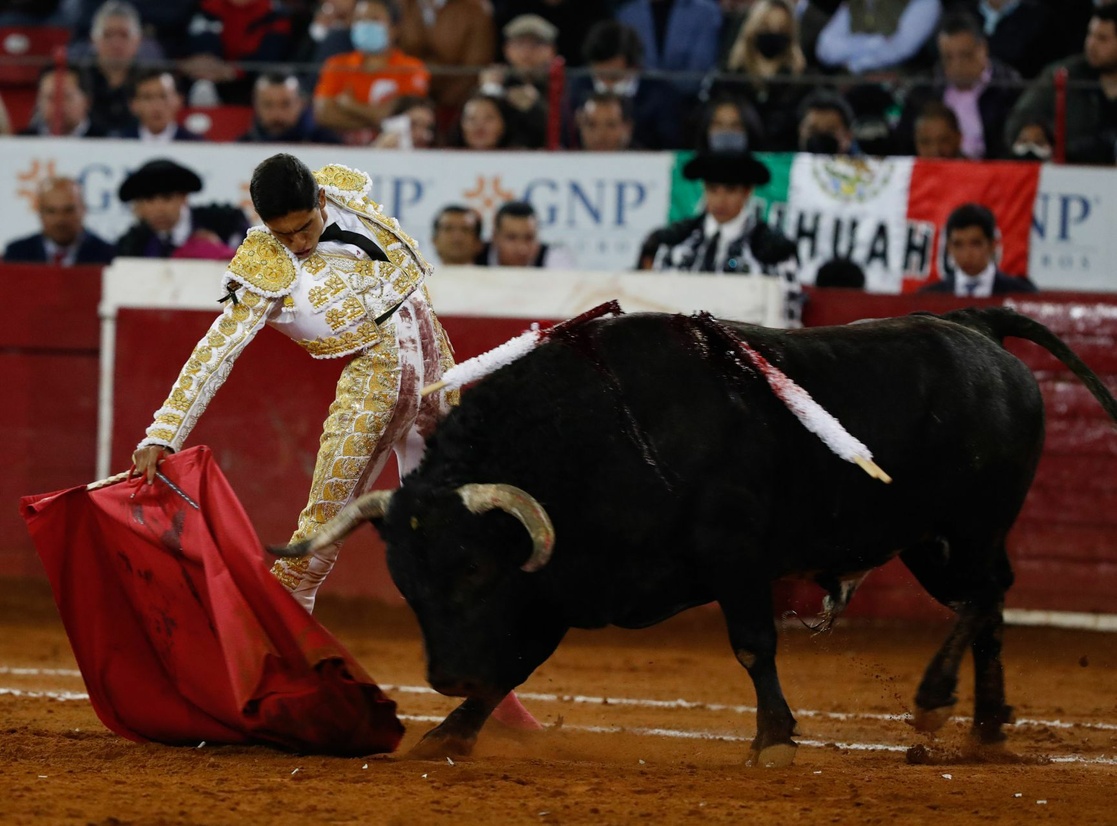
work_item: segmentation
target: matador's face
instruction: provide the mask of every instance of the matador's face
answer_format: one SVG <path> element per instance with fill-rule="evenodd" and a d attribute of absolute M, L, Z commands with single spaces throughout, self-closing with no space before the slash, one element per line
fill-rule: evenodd
<path fill-rule="evenodd" d="M 300 259 L 304 259 L 311 255 L 316 248 L 327 221 L 326 200 L 324 190 L 319 190 L 318 205 L 310 210 L 297 210 L 263 223 L 280 243 Z"/>

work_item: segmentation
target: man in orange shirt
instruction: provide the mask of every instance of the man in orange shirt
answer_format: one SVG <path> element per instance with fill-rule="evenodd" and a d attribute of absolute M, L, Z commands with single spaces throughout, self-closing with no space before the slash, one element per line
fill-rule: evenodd
<path fill-rule="evenodd" d="M 394 46 L 400 15 L 396 0 L 360 0 L 355 7 L 353 24 L 350 33 L 355 50 L 329 58 L 323 66 L 314 94 L 316 119 L 321 126 L 346 133 L 350 143 L 367 143 L 379 129 L 382 120 L 389 115 L 395 99 L 407 95 L 424 97 L 428 95 L 430 75 L 421 61 L 406 54 Z"/>

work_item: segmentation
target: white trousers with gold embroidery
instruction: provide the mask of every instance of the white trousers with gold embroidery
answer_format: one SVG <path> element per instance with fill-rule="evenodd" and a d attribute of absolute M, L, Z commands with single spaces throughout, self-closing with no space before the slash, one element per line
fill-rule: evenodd
<path fill-rule="evenodd" d="M 343 370 L 324 426 L 307 504 L 300 515 L 291 543 L 311 536 L 353 499 L 371 489 L 387 462 L 390 452 L 395 452 L 401 478 L 417 466 L 422 456 L 425 440 L 454 400 L 442 392 L 421 398 L 420 388 L 436 381 L 453 362 L 449 344 L 429 304 L 423 289 L 416 290 L 381 328 L 382 338 L 374 347 L 352 359 Z M 271 571 L 308 611 L 312 612 L 318 588 L 334 565 L 340 546 L 340 542 L 310 556 L 299 559 L 279 559 Z"/>

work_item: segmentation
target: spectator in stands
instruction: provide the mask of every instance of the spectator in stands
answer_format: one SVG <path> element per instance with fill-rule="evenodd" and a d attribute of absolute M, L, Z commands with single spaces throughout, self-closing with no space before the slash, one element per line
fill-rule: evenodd
<path fill-rule="evenodd" d="M 436 3 L 425 0 L 401 0 L 402 13 L 399 26 L 399 46 L 405 52 L 431 65 L 451 69 L 450 73 L 436 75 L 431 81 L 431 96 L 439 106 L 454 110 L 463 105 L 478 83 L 477 72 L 493 63 L 496 56 L 496 32 L 490 3 L 485 0 L 442 0 Z M 475 69 L 473 73 L 462 71 L 466 69 Z"/>
<path fill-rule="evenodd" d="M 1048 66 L 1018 100 L 1007 121 L 1004 132 L 1006 144 L 1011 146 L 1024 124 L 1037 123 L 1053 130 L 1055 114 L 1054 75 L 1061 68 L 1067 69 L 1069 79 L 1066 112 L 1067 160 L 1071 162 L 1113 164 L 1117 155 L 1117 3 L 1096 8 L 1090 20 L 1083 53 Z"/>
<path fill-rule="evenodd" d="M 583 47 L 589 31 L 600 22 L 611 19 L 611 3 L 594 0 L 494 0 L 494 15 L 498 30 L 518 15 L 531 14 L 540 16 L 556 27 L 558 32 L 556 43 L 558 54 L 563 57 L 568 67 L 580 67 L 584 64 Z"/>
<path fill-rule="evenodd" d="M 835 92 L 824 90 L 814 91 L 803 101 L 798 133 L 799 151 L 817 154 L 828 154 L 855 155 L 861 153 L 853 137 L 853 111 L 847 102 Z"/>
<path fill-rule="evenodd" d="M 770 182 L 770 171 L 762 162 L 747 152 L 699 152 L 683 167 L 685 178 L 703 181 L 704 211 L 695 217 L 684 219 L 651 233 L 642 246 L 637 268 L 644 269 L 765 276 L 779 279 L 785 289 L 788 325 L 797 325 L 800 317 L 801 293 L 797 278 L 798 258 L 795 243 L 757 218 L 748 206 L 754 187 Z"/>
<path fill-rule="evenodd" d="M 864 271 L 860 265 L 848 258 L 832 258 L 818 267 L 815 279 L 815 287 L 828 288 L 865 289 L 866 277 Z"/>
<path fill-rule="evenodd" d="M 238 68 L 235 64 L 249 62 L 275 63 L 285 59 L 292 49 L 291 21 L 283 7 L 275 0 L 201 0 L 190 23 L 186 58 L 179 63 L 179 71 L 196 84 L 201 83 L 198 89 L 192 87 L 189 95 L 192 105 L 204 103 L 198 97 L 210 97 L 214 88 L 220 101 L 227 104 L 249 105 L 255 76 Z M 205 104 L 218 102 L 206 99 Z"/>
<path fill-rule="evenodd" d="M 977 298 L 1016 292 L 1036 292 L 1036 286 L 1025 277 L 1010 276 L 1001 271 L 996 263 L 999 234 L 993 213 L 983 205 L 975 203 L 965 203 L 951 212 L 944 228 L 948 268 L 942 280 L 922 287 L 920 291 L 948 293 L 961 297 Z"/>
<path fill-rule="evenodd" d="M 482 151 L 512 148 L 537 148 L 542 145 L 542 135 L 526 136 L 516 133 L 513 129 L 515 122 L 504 99 L 477 92 L 465 103 L 459 120 L 452 131 L 450 142 L 453 147 Z"/>
<path fill-rule="evenodd" d="M 571 101 L 575 110 L 594 92 L 610 91 L 631 99 L 634 119 L 634 143 L 648 150 L 681 148 L 685 113 L 681 97 L 673 85 L 663 80 L 640 76 L 643 65 L 643 49 L 638 35 L 630 28 L 615 21 L 604 21 L 593 27 L 587 36 L 583 52 L 592 76 L 576 78 L 571 84 Z"/>
<path fill-rule="evenodd" d="M 820 32 L 815 49 L 816 58 L 824 67 L 860 74 L 899 69 L 913 61 L 933 36 L 941 13 L 941 0 L 845 0 Z"/>
<path fill-rule="evenodd" d="M 480 75 L 480 92 L 505 99 L 517 131 L 538 136 L 541 143 L 546 130 L 549 108 L 547 97 L 549 72 L 556 55 L 554 43 L 558 31 L 553 25 L 538 15 L 520 15 L 505 25 L 502 31 L 504 38 L 503 54 L 506 62 L 486 68 Z"/>
<path fill-rule="evenodd" d="M 937 39 L 939 59 L 931 85 L 918 84 L 909 91 L 896 133 L 900 151 L 911 152 L 910 138 L 916 116 L 929 101 L 941 101 L 955 111 L 962 133 L 962 152 L 967 157 L 976 159 L 1005 157 L 1006 151 L 1003 134 L 1004 122 L 1021 92 L 1017 85 L 1021 78 L 1016 70 L 990 57 L 987 41 L 978 20 L 967 13 L 953 13 L 944 17 Z"/>
<path fill-rule="evenodd" d="M 88 92 L 82 83 L 80 72 L 74 67 L 68 66 L 59 70 L 52 67 L 45 70 L 40 77 L 38 85 L 35 110 L 31 123 L 21 134 L 28 135 L 54 135 L 68 137 L 106 137 L 105 131 L 90 119 L 90 101 Z"/>
<path fill-rule="evenodd" d="M 296 48 L 292 57 L 294 63 L 303 64 L 310 63 L 319 64 L 336 55 L 352 51 L 354 47 L 350 37 L 350 31 L 354 17 L 356 0 L 325 0 L 317 8 L 305 35 Z"/>
<path fill-rule="evenodd" d="M 459 204 L 451 204 L 442 208 L 437 214 L 433 222 L 432 243 L 442 265 L 474 265 L 484 246 L 482 239 L 482 217 L 475 209 Z"/>
<path fill-rule="evenodd" d="M 266 73 L 258 76 L 253 89 L 254 120 L 250 129 L 238 138 L 237 142 L 256 143 L 304 143 L 337 144 L 343 142 L 338 134 L 315 124 L 305 93 L 294 74 Z"/>
<path fill-rule="evenodd" d="M 709 102 L 700 110 L 695 147 L 700 150 L 708 149 L 718 151 L 744 151 L 764 144 L 764 130 L 759 117 L 750 103 L 745 99 L 730 97 L 718 97 Z"/>
<path fill-rule="evenodd" d="M 939 101 L 931 100 L 926 103 L 916 118 L 914 128 L 914 147 L 916 157 L 928 159 L 965 159 L 966 155 L 962 151 L 963 136 L 957 115 L 954 110 Z"/>
<path fill-rule="evenodd" d="M 515 85 L 527 82 L 533 84 L 542 92 L 547 80 L 551 66 L 557 56 L 556 41 L 559 33 L 556 27 L 540 15 L 524 14 L 514 18 L 502 28 L 504 66 L 498 67 L 504 69 L 504 75 L 496 80 L 506 86 L 510 85 L 510 80 L 519 82 Z"/>
<path fill-rule="evenodd" d="M 1052 154 L 1053 138 L 1051 131 L 1044 123 L 1026 123 L 1021 128 L 1014 139 L 1009 157 L 1014 160 L 1044 162 L 1050 160 Z"/>
<path fill-rule="evenodd" d="M 894 154 L 895 150 L 892 124 L 900 107 L 891 90 L 891 84 L 865 78 L 849 86 L 843 83 L 842 97 L 849 105 L 853 113 L 853 139 L 862 154 L 882 156 Z"/>
<path fill-rule="evenodd" d="M 182 56 L 192 16 L 197 6 L 197 0 L 129 0 L 139 14 L 144 33 L 152 33 L 159 53 L 173 58 Z M 90 37 L 94 16 L 106 0 L 73 0 L 79 9 L 72 42 L 79 43 Z M 140 58 L 145 59 L 151 55 L 144 48 L 151 48 L 146 42 L 140 51 Z"/>
<path fill-rule="evenodd" d="M 719 39 L 722 22 L 721 10 L 715 0 L 622 0 L 614 14 L 616 20 L 632 29 L 639 37 L 643 47 L 643 67 L 650 70 L 685 73 L 706 73 L 717 66 Z M 685 94 L 692 94 L 698 90 L 697 79 L 682 77 L 674 80 L 675 86 Z"/>
<path fill-rule="evenodd" d="M 982 28 L 988 42 L 989 51 L 993 58 L 1015 69 L 1024 77 L 1033 78 L 1045 64 L 1059 57 L 1057 39 L 1052 37 L 1052 30 L 1056 23 L 1051 8 L 1036 0 L 966 0 L 965 7 L 980 17 Z"/>
<path fill-rule="evenodd" d="M 391 115 L 382 122 L 383 129 L 372 145 L 377 148 L 394 149 L 427 149 L 435 147 L 437 135 L 437 117 L 434 104 L 430 99 L 411 96 L 404 96 L 396 100 Z"/>
<path fill-rule="evenodd" d="M 129 175 L 120 186 L 119 199 L 131 205 L 137 220 L 117 242 L 117 254 L 121 256 L 163 258 L 171 257 L 229 260 L 247 233 L 248 221 L 242 210 L 230 205 L 188 206 L 187 195 L 202 190 L 202 181 L 193 171 L 168 159 L 156 159 L 147 162 Z"/>
<path fill-rule="evenodd" d="M 743 98 L 754 108 L 763 126 L 763 141 L 753 141 L 752 148 L 764 148 L 776 151 L 791 151 L 797 146 L 798 108 L 811 87 L 794 81 L 805 72 L 806 60 L 799 43 L 798 27 L 793 4 L 788 0 L 759 0 L 753 4 L 730 49 L 724 67 L 727 76 L 710 76 L 703 84 L 702 97 L 708 100 L 724 97 Z"/>
<path fill-rule="evenodd" d="M 397 98 L 406 95 L 427 97 L 431 76 L 421 61 L 406 54 L 394 45 L 399 21 L 399 10 L 393 0 L 358 0 L 350 35 L 356 50 L 329 58 L 323 67 L 314 93 L 315 113 L 318 122 L 327 128 L 346 133 L 351 141 L 365 144 L 379 130 L 381 121 L 389 115 Z"/>
<path fill-rule="evenodd" d="M 483 246 L 476 260 L 477 265 L 487 266 L 532 267 L 554 269 L 574 269 L 575 263 L 572 255 L 563 247 L 541 243 L 538 236 L 538 220 L 532 204 L 523 201 L 508 201 L 498 209 L 494 218 L 492 240 Z"/>
<path fill-rule="evenodd" d="M 201 141 L 202 137 L 179 124 L 178 117 L 182 107 L 182 101 L 173 75 L 165 70 L 149 69 L 140 73 L 131 91 L 130 107 L 137 122 L 118 132 L 118 137 L 152 143 L 168 143 L 174 141 Z"/>
<path fill-rule="evenodd" d="M 33 262 L 50 263 L 56 266 L 71 266 L 77 264 L 107 264 L 113 259 L 115 252 L 114 246 L 84 227 L 85 205 L 81 187 L 74 179 L 66 177 L 52 177 L 41 180 L 36 191 L 36 208 L 41 224 L 41 232 L 9 242 L 2 258 L 7 262 Z"/>
<path fill-rule="evenodd" d="M 83 82 L 91 92 L 91 117 L 108 135 L 118 135 L 125 129 L 135 125 L 136 121 L 130 106 L 130 93 L 138 77 L 137 60 L 142 40 L 140 17 L 134 6 L 124 0 L 108 0 L 97 10 L 92 23 L 91 40 L 93 63 L 83 69 Z"/>
<path fill-rule="evenodd" d="M 611 92 L 595 93 L 584 102 L 577 112 L 575 117 L 579 133 L 581 149 L 587 151 L 604 152 L 628 150 L 634 148 L 632 144 L 633 122 L 630 100 Z"/>

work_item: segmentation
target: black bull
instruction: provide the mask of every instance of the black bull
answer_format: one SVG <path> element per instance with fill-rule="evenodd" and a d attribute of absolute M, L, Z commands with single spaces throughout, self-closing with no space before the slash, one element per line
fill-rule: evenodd
<path fill-rule="evenodd" d="M 808 577 L 825 587 L 841 608 L 851 589 L 843 586 L 898 554 L 929 594 L 958 615 L 946 640 L 929 664 L 916 693 L 915 727 L 933 731 L 951 715 L 961 657 L 968 647 L 976 668 L 973 734 L 981 743 L 999 743 L 1013 710 L 1005 702 L 1001 656 L 1004 596 L 1014 579 L 1004 543 L 1032 481 L 1045 436 L 1041 394 L 1029 369 L 1000 345 L 1006 335 L 1028 339 L 1051 351 L 1081 379 L 1115 420 L 1117 403 L 1094 374 L 1046 326 L 999 307 L 792 331 L 668 315 L 633 315 L 579 325 L 478 383 L 433 434 L 422 465 L 394 492 L 370 493 L 309 542 L 277 552 L 293 555 L 338 539 L 368 517 L 386 540 L 389 571 L 422 625 L 431 686 L 466 700 L 417 746 L 419 755 L 466 754 L 496 703 L 550 656 L 569 628 L 646 627 L 695 605 L 716 601 L 724 612 L 732 650 L 753 681 L 758 710 L 751 760 L 760 765 L 785 765 L 793 760 L 795 722 L 778 682 L 771 582 L 785 576 Z M 793 416 L 756 371 L 742 365 L 731 343 L 736 335 L 795 380 L 869 448 L 893 482 L 886 485 L 839 458 Z"/>

